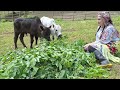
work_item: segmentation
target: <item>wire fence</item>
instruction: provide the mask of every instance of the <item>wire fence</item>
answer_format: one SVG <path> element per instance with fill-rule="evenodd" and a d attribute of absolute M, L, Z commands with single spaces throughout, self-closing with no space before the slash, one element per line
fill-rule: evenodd
<path fill-rule="evenodd" d="M 96 19 L 96 18 L 98 11 L 0 11 L 0 21 L 3 20 L 8 21 L 12 21 L 17 18 L 20 17 L 31 17 L 36 16 L 40 17 L 45 16 L 56 19 L 70 20 L 74 20 L 72 21 L 77 20 L 92 20 Z M 110 11 L 111 16 L 120 16 L 120 11 Z"/>

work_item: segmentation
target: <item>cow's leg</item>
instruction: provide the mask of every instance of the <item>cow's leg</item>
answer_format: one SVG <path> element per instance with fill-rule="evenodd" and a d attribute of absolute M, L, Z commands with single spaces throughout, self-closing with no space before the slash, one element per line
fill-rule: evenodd
<path fill-rule="evenodd" d="M 34 35 L 30 35 L 30 39 L 31 43 L 30 48 L 33 48 L 32 45 L 34 41 L 33 37 L 34 39 Z"/>
<path fill-rule="evenodd" d="M 14 41 L 15 49 L 19 48 L 17 46 L 17 42 L 19 34 L 20 33 L 14 33 Z"/>
<path fill-rule="evenodd" d="M 21 33 L 19 38 L 24 47 L 26 47 L 27 48 L 25 44 L 23 39 L 24 35 L 24 33 Z"/>
<path fill-rule="evenodd" d="M 54 36 L 52 36 L 53 41 L 54 40 Z"/>
<path fill-rule="evenodd" d="M 38 37 L 39 36 L 35 36 L 36 44 L 37 46 Z"/>

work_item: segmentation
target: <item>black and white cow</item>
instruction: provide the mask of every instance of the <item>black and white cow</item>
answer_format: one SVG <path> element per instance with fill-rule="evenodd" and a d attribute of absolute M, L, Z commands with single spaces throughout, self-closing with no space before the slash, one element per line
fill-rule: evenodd
<path fill-rule="evenodd" d="M 44 16 L 40 18 L 41 21 L 44 26 L 50 28 L 51 32 L 52 38 L 54 41 L 54 36 L 57 36 L 58 38 L 58 39 L 62 37 L 61 28 L 62 27 L 58 24 L 56 24 L 54 19 L 53 18 L 49 18 L 49 17 Z"/>
<path fill-rule="evenodd" d="M 19 37 L 21 42 L 25 48 L 26 46 L 23 39 L 24 35 L 25 34 L 29 33 L 30 35 L 30 39 L 31 43 L 30 48 L 32 48 L 32 45 L 34 41 L 34 36 L 36 40 L 36 45 L 37 43 L 38 37 L 48 39 L 46 40 L 50 41 L 50 33 L 51 33 L 50 29 L 44 26 L 41 22 L 39 17 L 35 16 L 34 18 L 19 18 L 15 19 L 14 24 L 14 40 L 15 50 L 17 47 L 17 42 L 19 34 L 21 36 Z"/>

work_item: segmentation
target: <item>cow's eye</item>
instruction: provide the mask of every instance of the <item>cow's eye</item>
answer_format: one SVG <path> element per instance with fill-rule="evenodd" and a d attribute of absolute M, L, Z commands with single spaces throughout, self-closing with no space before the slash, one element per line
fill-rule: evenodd
<path fill-rule="evenodd" d="M 58 31 L 57 29 L 56 31 Z"/>
<path fill-rule="evenodd" d="M 54 24 L 53 27 L 54 29 Z"/>

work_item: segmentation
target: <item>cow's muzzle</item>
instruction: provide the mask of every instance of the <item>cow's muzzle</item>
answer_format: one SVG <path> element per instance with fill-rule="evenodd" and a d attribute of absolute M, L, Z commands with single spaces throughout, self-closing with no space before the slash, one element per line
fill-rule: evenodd
<path fill-rule="evenodd" d="M 58 37 L 58 39 L 61 39 L 62 38 L 62 34 L 61 33 Z"/>

